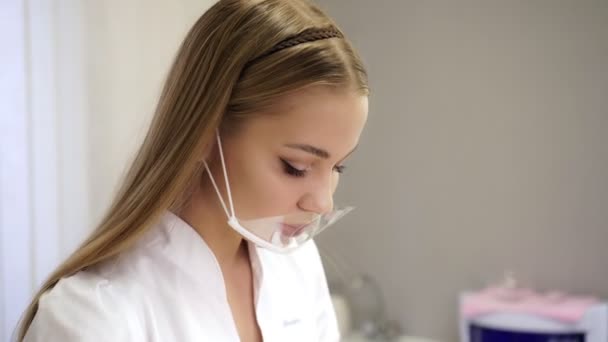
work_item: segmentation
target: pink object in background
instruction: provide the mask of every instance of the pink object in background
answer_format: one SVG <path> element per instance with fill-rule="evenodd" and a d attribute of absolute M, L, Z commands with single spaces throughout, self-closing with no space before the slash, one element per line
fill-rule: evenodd
<path fill-rule="evenodd" d="M 537 292 L 530 289 L 505 286 L 498 287 L 490 287 L 466 297 L 463 301 L 462 306 L 462 315 L 467 318 L 473 318 L 482 315 L 496 313 L 520 313 L 531 314 L 561 321 L 567 323 L 574 323 L 580 321 L 587 310 L 600 301 L 598 299 L 588 296 L 575 296 L 556 291 L 543 293 Z"/>

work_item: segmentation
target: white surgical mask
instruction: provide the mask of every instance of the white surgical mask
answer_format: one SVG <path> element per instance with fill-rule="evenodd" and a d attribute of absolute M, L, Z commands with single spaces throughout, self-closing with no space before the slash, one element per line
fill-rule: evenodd
<path fill-rule="evenodd" d="M 217 140 L 225 182 L 230 212 L 223 198 L 206 162 L 204 162 L 206 170 L 227 216 L 229 225 L 242 236 L 256 245 L 275 252 L 286 253 L 296 249 L 328 227 L 353 209 L 353 207 L 346 207 L 334 209 L 330 212 L 322 214 L 302 211 L 278 216 L 246 220 L 237 219 L 234 209 L 229 181 L 225 164 L 220 135 L 216 132 Z"/>

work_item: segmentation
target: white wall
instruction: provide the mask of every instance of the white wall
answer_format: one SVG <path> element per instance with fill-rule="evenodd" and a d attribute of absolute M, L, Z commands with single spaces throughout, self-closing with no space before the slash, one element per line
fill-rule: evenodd
<path fill-rule="evenodd" d="M 26 84 L 25 33 L 23 28 L 24 15 L 21 3 L 15 1 L 2 3 L 0 7 L 0 38 L 8 52 L 0 54 L 0 337 L 3 341 L 8 339 L 19 314 L 13 307 L 24 307 L 29 291 L 32 275 L 28 267 L 31 263 L 31 254 L 22 252 L 29 243 L 30 235 L 29 227 L 30 223 L 29 206 L 30 198 L 27 171 L 28 166 L 27 123 L 26 109 L 27 103 L 25 95 Z M 26 232 L 18 233 L 26 228 Z"/>
<path fill-rule="evenodd" d="M 400 321 L 408 333 L 452 341 L 457 341 L 457 294 L 464 289 L 475 289 L 501 279 L 504 270 L 512 270 L 523 284 L 543 289 L 554 288 L 608 297 L 608 127 L 608 7 L 605 1 L 540 0 L 533 1 L 319 0 L 343 27 L 363 56 L 369 69 L 372 91 L 370 118 L 363 140 L 341 183 L 340 198 L 359 207 L 340 226 L 322 233 L 320 244 L 356 268 L 377 278 L 386 294 L 390 315 Z"/>
<path fill-rule="evenodd" d="M 162 81 L 177 48 L 190 26 L 214 1 L 210 0 L 198 1 L 143 0 L 117 1 L 8 0 L 0 2 L 0 39 L 4 49 L 0 58 L 0 339 L 7 341 L 32 293 L 58 263 L 71 253 L 91 230 L 106 208 L 126 165 L 144 134 L 152 114 Z"/>
<path fill-rule="evenodd" d="M 0 256 L 1 268 L 0 337 L 7 341 L 32 293 L 70 248 L 71 237 L 84 235 L 88 222 L 88 190 L 86 180 L 87 168 L 84 164 L 86 143 L 83 139 L 86 133 L 86 94 L 82 87 L 83 81 L 80 15 L 78 5 L 50 0 L 12 0 L 3 2 L 0 8 L 0 34 L 4 45 L 0 65 L 0 146 L 0 239 L 1 243 Z"/>
<path fill-rule="evenodd" d="M 190 0 L 171 1 L 167 0 L 110 0 L 86 2 L 86 10 L 88 38 L 86 44 L 88 69 L 87 82 L 90 95 L 89 136 L 89 159 L 90 171 L 92 218 L 98 220 L 111 200 L 117 185 L 145 134 L 166 74 L 180 43 L 193 23 L 215 1 L 211 0 L 198 1 Z"/>

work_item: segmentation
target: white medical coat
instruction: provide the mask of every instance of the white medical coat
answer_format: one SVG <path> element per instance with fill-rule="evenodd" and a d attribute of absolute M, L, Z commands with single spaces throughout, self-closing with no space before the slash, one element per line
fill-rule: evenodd
<path fill-rule="evenodd" d="M 223 277 L 217 261 L 210 249 L 192 227 L 168 211 L 157 224 L 132 249 L 109 262 L 60 280 L 55 287 L 41 297 L 38 310 L 25 338 L 25 342 L 120 341 L 151 341 L 160 342 L 181 341 L 240 341 L 227 299 Z M 249 245 L 254 279 L 255 311 L 264 341 L 269 342 L 334 342 L 339 340 L 338 328 L 318 250 L 312 240 L 290 254 L 282 255 Z"/>

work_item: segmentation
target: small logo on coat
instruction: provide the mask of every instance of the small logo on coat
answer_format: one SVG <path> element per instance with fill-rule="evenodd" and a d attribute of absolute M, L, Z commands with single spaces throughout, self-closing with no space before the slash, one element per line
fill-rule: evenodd
<path fill-rule="evenodd" d="M 293 319 L 291 320 L 284 320 L 283 323 L 283 327 L 287 327 L 295 325 L 299 323 L 300 323 L 300 319 Z"/>

